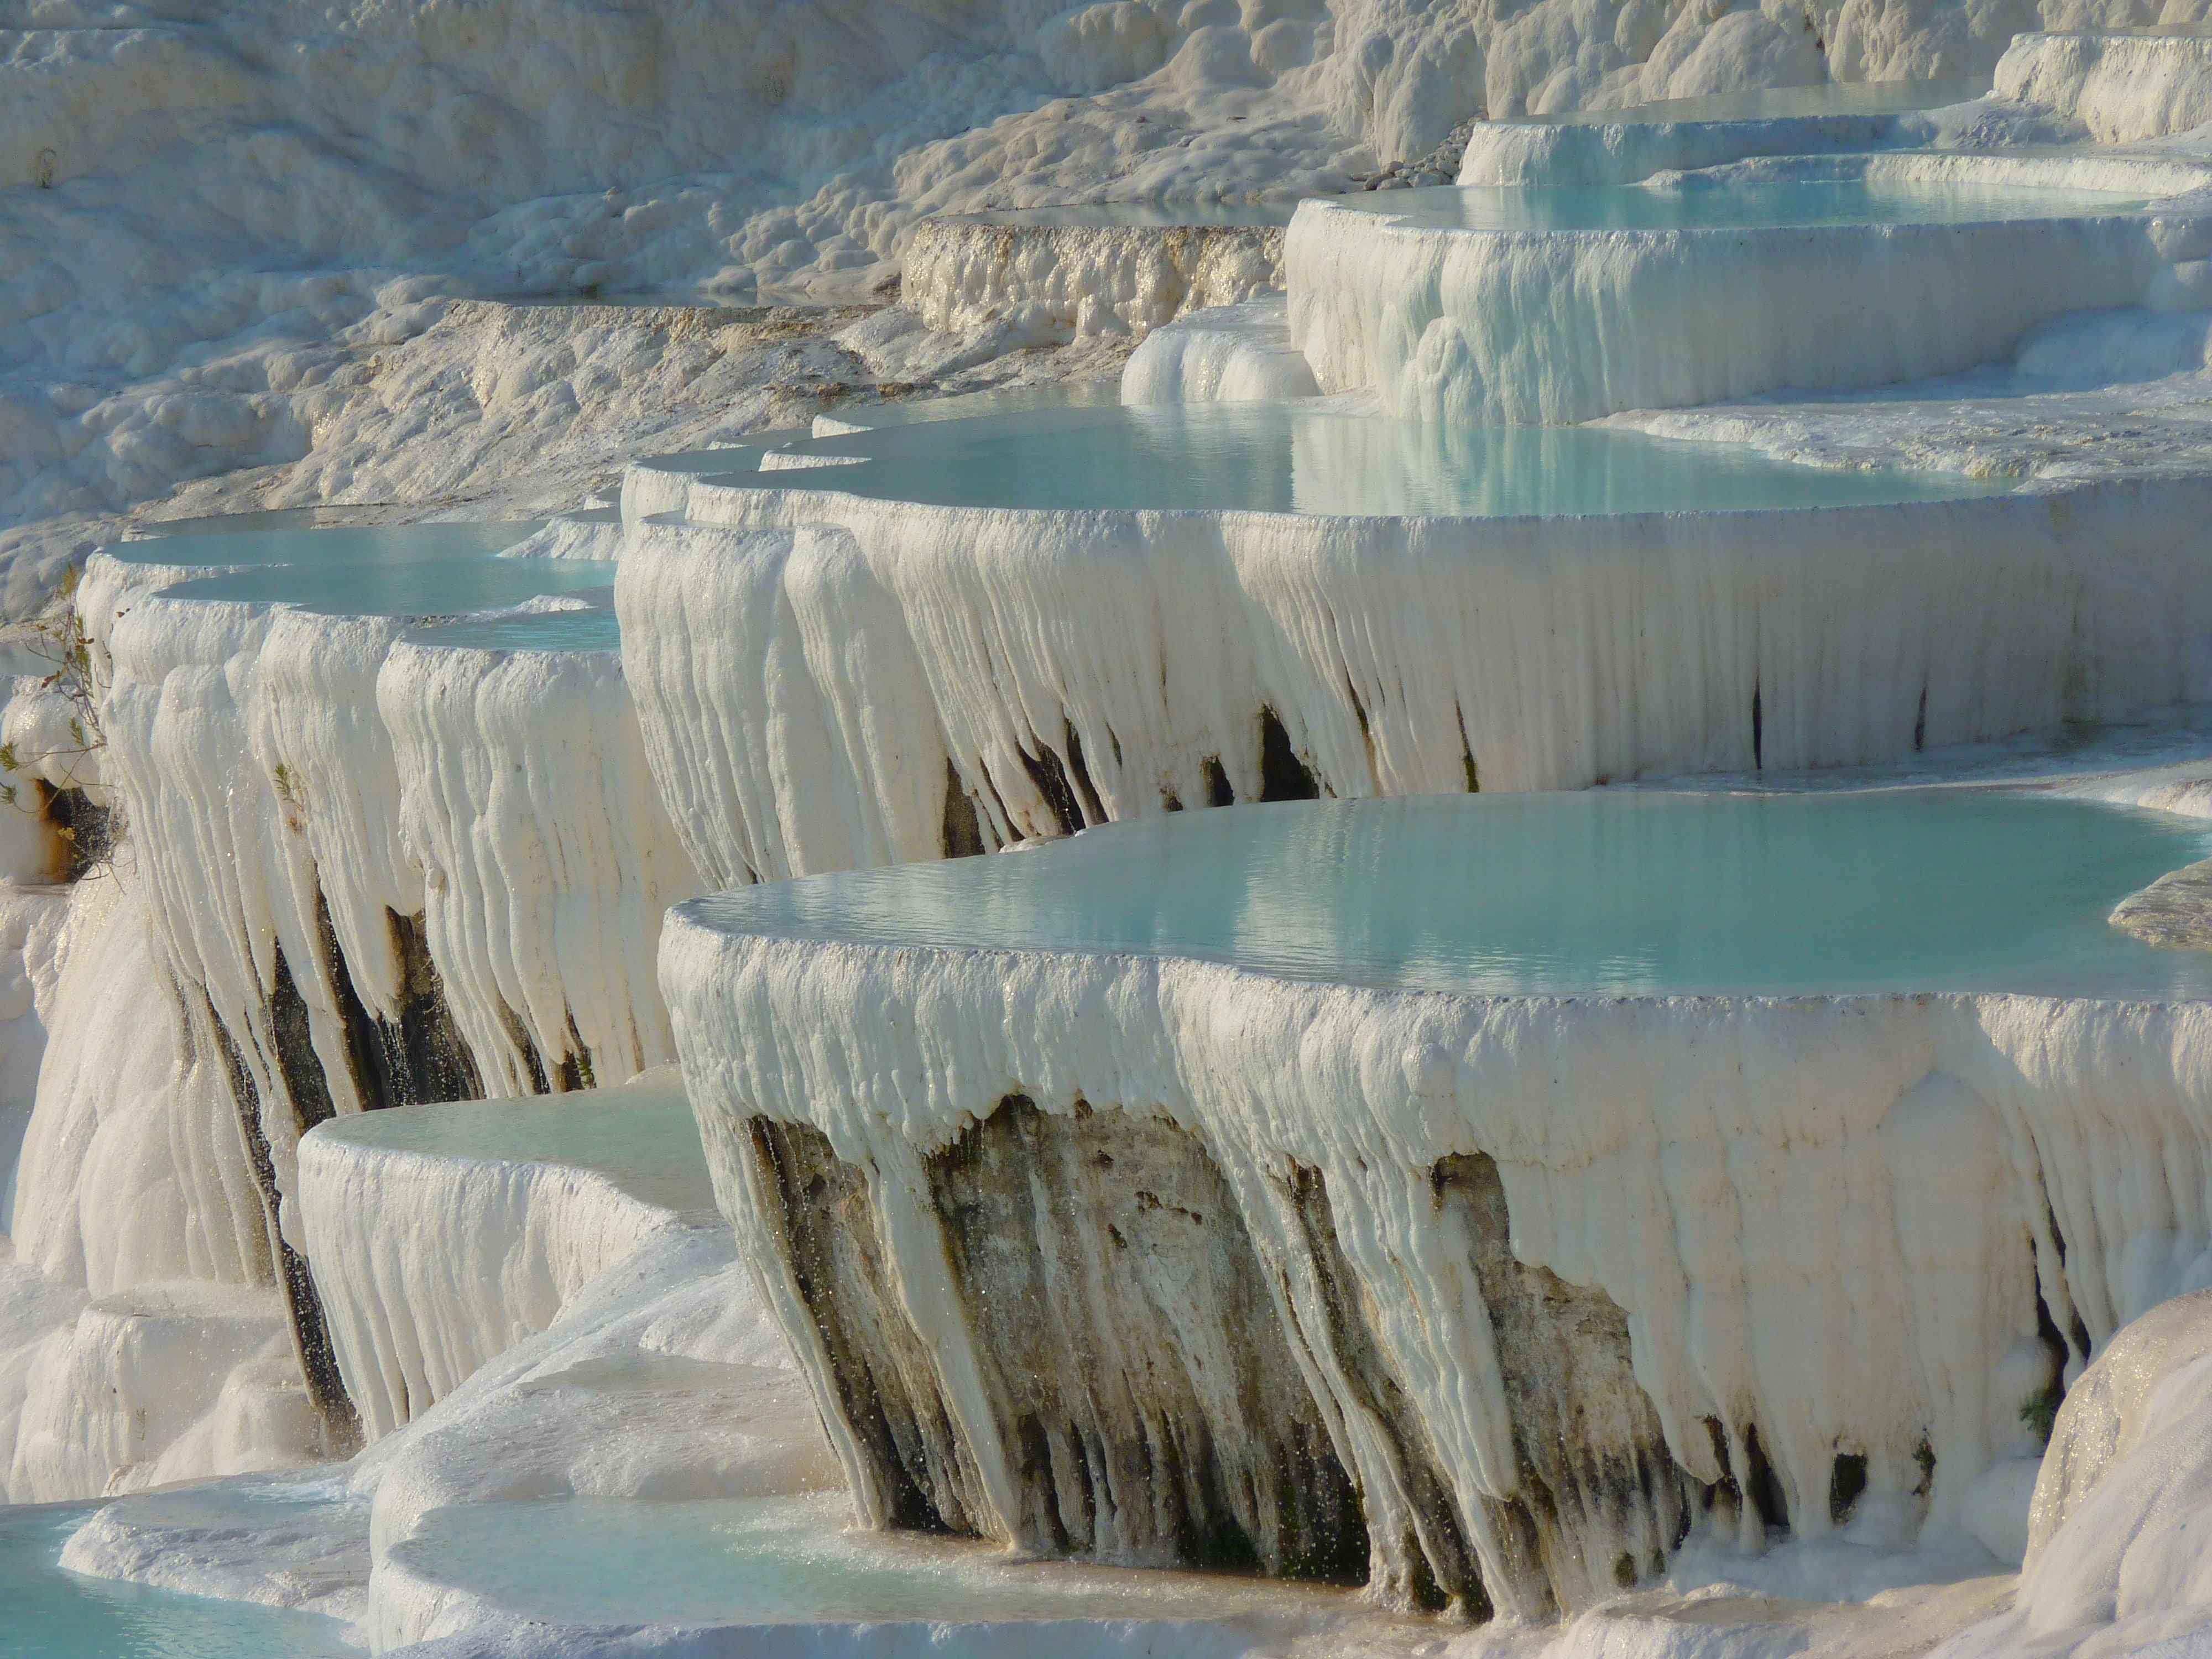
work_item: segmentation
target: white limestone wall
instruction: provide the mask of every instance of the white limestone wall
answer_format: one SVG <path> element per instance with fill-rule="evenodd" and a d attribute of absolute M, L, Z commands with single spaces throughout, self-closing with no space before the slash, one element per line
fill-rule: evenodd
<path fill-rule="evenodd" d="M 1149 331 L 1190 310 L 1239 303 L 1282 286 L 1283 228 L 1277 227 L 1060 225 L 1012 224 L 954 218 L 923 221 L 915 230 L 905 251 L 900 299 L 933 329 L 965 332 L 1011 317 L 1043 340 Z"/>
<path fill-rule="evenodd" d="M 28 1500 L 130 1492 L 196 1478 L 297 1466 L 325 1453 L 320 1425 L 294 1358 L 285 1303 L 274 1285 L 239 1286 L 190 1281 L 144 1283 L 94 1300 L 42 1352 L 27 1392 L 8 1489 Z"/>
<path fill-rule="evenodd" d="M 1320 202 L 1301 205 L 1285 245 L 1291 335 L 1326 392 L 1372 390 L 1386 410 L 1409 417 L 1470 423 L 1571 423 L 1629 409 L 1686 406 L 1790 387 L 1851 388 L 1938 374 L 2009 356 L 2031 326 L 2067 312 L 2142 304 L 2167 260 L 2179 222 L 2204 208 L 2179 204 L 2158 233 L 2142 214 L 1971 224 L 1819 225 L 1754 230 L 1491 232 L 1435 228 Z M 2042 184 L 2122 189 L 2140 198 L 2202 187 L 2212 176 L 2189 167 L 1911 155 L 1822 162 L 1745 161 L 1700 175 L 1700 182 L 1863 175 L 1875 181 Z"/>
<path fill-rule="evenodd" d="M 1217 402 L 1277 402 L 1319 395 L 1310 365 L 1290 342 L 1286 305 L 1279 298 L 1197 311 L 1154 331 L 1139 345 L 1122 370 L 1120 400 L 1126 405 Z"/>
<path fill-rule="evenodd" d="M 488 1088 L 529 1093 L 534 1080 L 517 1035 L 527 1036 L 551 1088 L 562 1088 L 562 1064 L 582 1064 L 585 1081 L 616 1083 L 673 1058 L 652 969 L 662 912 L 701 887 L 656 793 L 617 653 L 611 652 L 494 651 L 399 643 L 378 672 L 376 702 L 400 776 L 400 834 L 422 872 L 428 945 L 455 1018 Z"/>
<path fill-rule="evenodd" d="M 2168 1293 L 2212 1241 L 2207 1166 L 2206 1008 L 1989 998 L 1546 1000 L 1395 994 L 1274 981 L 1215 964 L 1081 955 L 888 949 L 733 937 L 687 907 L 665 934 L 662 976 L 721 1201 L 818 1391 L 831 1387 L 828 1358 L 756 1211 L 743 1125 L 754 1114 L 813 1125 L 869 1176 L 892 1254 L 921 1271 L 939 1249 L 921 1161 L 1015 1092 L 1055 1113 L 1080 1102 L 1161 1115 L 1200 1134 L 1226 1176 L 1265 1262 L 1278 1252 L 1267 1178 L 1290 1160 L 1322 1173 L 1340 1243 L 1376 1313 L 1375 1325 L 1462 1501 L 1511 1496 L 1516 1466 L 1484 1307 L 1429 1193 L 1434 1164 L 1452 1154 L 1488 1154 L 1502 1174 L 1517 1257 L 1610 1297 L 1626 1312 L 1635 1366 L 1680 1465 L 1708 1483 L 1722 1476 L 1706 1419 L 1722 1425 L 1736 1468 L 1753 1425 L 1802 1537 L 1826 1532 L 1832 1465 L 1843 1450 L 1867 1457 L 1867 1515 L 1905 1538 L 1923 1522 L 1954 1522 L 1977 1477 L 2026 1447 L 2021 1407 L 2051 1379 L 2037 1337 L 2039 1294 L 2057 1327 L 2096 1345 Z M 984 1400 L 961 1393 L 973 1370 L 956 1301 L 921 1297 L 909 1305 L 988 1492 L 1016 1492 Z M 1371 1526 L 1403 1524 L 1387 1491 L 1368 1492 Z"/>
<path fill-rule="evenodd" d="M 31 968 L 47 1041 L 19 1175 L 11 1254 L 0 1257 L 0 1495 L 12 1502 L 44 1502 L 307 1461 L 327 1449 L 293 1355 L 271 1271 L 266 1224 L 237 1126 L 237 1109 L 211 1057 L 190 1049 L 134 870 L 126 860 L 53 902 L 64 914 Z"/>
<path fill-rule="evenodd" d="M 108 756 L 128 815 L 161 949 L 196 1024 L 195 1042 L 214 1048 L 222 1042 L 204 1017 L 218 1021 L 251 1087 L 277 1193 L 290 1197 L 293 1150 L 301 1127 L 324 1113 L 362 1109 L 342 1018 L 337 963 L 317 915 L 317 872 L 304 836 L 306 814 L 328 807 L 253 748 L 254 671 L 277 613 L 268 605 L 140 598 L 122 614 L 106 637 L 113 672 L 102 706 Z M 302 1004 L 315 1077 L 286 1076 L 276 1010 L 280 963 Z M 352 775 L 373 787 L 380 769 L 357 763 Z"/>
<path fill-rule="evenodd" d="M 17 1170 L 35 1099 L 48 1036 L 46 1027 L 70 908 L 69 895 L 64 890 L 45 887 L 21 888 L 0 881 L 0 1234 L 11 1231 Z"/>
<path fill-rule="evenodd" d="M 2016 34 L 1996 65 L 1993 97 L 2039 106 L 2079 125 L 2094 141 L 2107 143 L 2136 143 L 2187 131 L 2212 120 L 2212 37 L 2191 33 L 2131 34 L 2087 30 Z"/>
<path fill-rule="evenodd" d="M 35 1109 L 23 1145 L 12 1237 L 16 1261 L 98 1297 L 155 1279 L 252 1285 L 269 1283 L 268 1252 L 260 1210 L 235 1127 L 235 1109 L 210 1060 L 189 1052 L 135 872 L 94 878 L 71 893 L 60 968 L 42 998 L 48 1030 Z"/>
<path fill-rule="evenodd" d="M 672 825 L 709 889 L 817 872 L 938 857 L 942 853 L 949 757 L 918 643 L 900 597 L 853 536 L 833 527 L 753 532 L 647 522 L 633 525 L 617 575 L 624 673 L 635 698 L 646 753 Z"/>
<path fill-rule="evenodd" d="M 404 1425 L 450 1395 L 489 1361 L 554 1324 L 580 1290 L 665 1234 L 685 1227 L 684 1215 L 652 1188 L 547 1148 L 544 1158 L 479 1154 L 443 1146 L 398 1145 L 381 1115 L 324 1125 L 301 1141 L 301 1177 L 306 1237 L 343 1378 L 372 1442 Z M 666 1086 L 596 1091 L 587 1108 L 615 1115 L 665 1104 Z M 511 1102 L 396 1109 L 416 1119 L 425 1113 L 498 1113 Z"/>
<path fill-rule="evenodd" d="M 404 790 L 391 736 L 379 712 L 379 675 L 404 624 L 393 617 L 339 618 L 274 606 L 259 647 L 240 670 L 248 687 L 247 738 L 258 775 L 258 805 L 266 834 L 292 852 L 300 867 L 295 887 L 309 907 L 319 893 L 354 991 L 368 1012 L 389 1021 L 400 1018 L 406 991 L 404 967 L 398 953 L 392 919 L 420 915 L 426 908 L 425 874 L 403 830 Z"/>
<path fill-rule="evenodd" d="M 2027 1558 L 2010 1611 L 1965 1632 L 1936 1650 L 1938 1659 L 1999 1659 L 2026 1652 L 2053 1656 L 2152 1651 L 2199 1644 L 2212 1616 L 2204 1589 L 2212 1562 L 2206 1553 L 2202 1522 L 2212 1493 L 2212 1434 L 2208 1434 L 2207 1383 L 2212 1382 L 2212 1293 L 2200 1289 L 2148 1310 L 2120 1331 L 2067 1395 L 2033 1492 Z"/>
<path fill-rule="evenodd" d="M 1893 507 L 1546 520 L 1382 520 L 1257 514 L 987 511 L 879 502 L 833 492 L 691 483 L 686 525 L 635 524 L 617 580 L 627 672 L 671 815 L 709 885 L 933 855 L 941 845 L 948 758 L 988 848 L 1062 830 L 1035 767 L 1048 755 L 1068 775 L 1085 823 L 1206 802 L 1210 760 L 1240 801 L 1261 794 L 1264 710 L 1325 792 L 1340 796 L 1459 792 L 1570 787 L 1645 775 L 1850 764 L 2203 696 L 2212 617 L 2198 533 L 2212 486 L 2179 482 L 2100 485 Z"/>
<path fill-rule="evenodd" d="M 583 1054 L 601 1082 L 617 1081 L 667 1057 L 649 966 L 659 910 L 696 888 L 647 781 L 617 658 L 611 654 L 396 649 L 398 619 L 331 617 L 285 607 L 136 597 L 111 630 L 110 750 L 144 843 L 143 865 L 181 976 L 201 989 L 246 1050 L 264 1102 L 286 1101 L 266 1026 L 279 950 L 307 1009 L 331 1105 L 342 1113 L 362 1105 L 344 1047 L 339 974 L 370 1014 L 397 1021 L 406 988 L 392 921 L 425 915 L 432 953 L 475 1059 L 498 1086 L 531 1088 L 525 1041 L 548 1067 Z M 270 1122 L 271 1147 L 284 1180 L 296 1131 Z M 210 889 L 209 868 L 235 869 L 236 882 Z M 319 916 L 326 909 L 337 955 L 327 950 Z"/>

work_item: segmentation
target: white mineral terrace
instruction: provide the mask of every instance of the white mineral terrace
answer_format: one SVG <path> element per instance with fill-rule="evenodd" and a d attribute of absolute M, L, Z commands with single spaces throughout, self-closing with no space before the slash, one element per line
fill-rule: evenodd
<path fill-rule="evenodd" d="M 801 449 L 878 458 L 830 470 L 683 477 L 683 514 L 633 518 L 616 586 L 629 675 L 679 835 L 713 884 L 922 854 L 943 842 L 947 765 L 975 805 L 985 846 L 1182 805 L 1316 787 L 1339 796 L 1559 787 L 1658 773 L 1862 763 L 2076 718 L 2101 720 L 2203 696 L 2201 478 L 2027 486 L 1943 475 L 1772 467 L 1728 446 L 1641 447 L 1603 429 L 1462 432 L 1312 408 L 1207 407 L 1025 416 L 818 440 Z M 745 626 L 710 641 L 677 637 L 690 617 L 739 611 Z M 632 469 L 629 489 L 665 501 L 651 466 Z M 802 741 L 827 759 L 799 768 L 775 751 Z M 772 663 L 773 703 L 751 704 Z M 820 779 L 810 799 L 781 780 Z"/>
<path fill-rule="evenodd" d="M 908 246 L 902 296 L 932 329 L 957 331 L 1012 319 L 1033 340 L 1147 331 L 1188 311 L 1238 303 L 1282 287 L 1283 227 L 1290 221 L 1291 203 L 1273 208 L 1211 210 L 1108 207 L 932 219 L 919 226 Z"/>
<path fill-rule="evenodd" d="M 925 1498 L 959 1530 L 1123 1560 L 1194 1551 L 1194 1534 L 1124 1505 L 1123 1412 L 1224 1459 L 1212 1516 L 1265 1558 L 1291 1525 L 1239 1449 L 1234 1399 L 1291 1353 L 1361 1498 L 1364 1576 L 1396 1595 L 1486 1596 L 1501 1610 L 1581 1609 L 1663 1559 L 1685 1531 L 1889 1540 L 1969 1522 L 1998 1540 L 2026 1532 L 2008 1459 L 2034 1455 L 2033 1405 L 2136 1313 L 2204 1281 L 2212 1224 L 2196 1184 L 2167 1178 L 2205 1158 L 2197 1049 L 2212 969 L 2110 929 L 2105 912 L 2151 873 L 2198 856 L 2202 827 L 2077 799 L 1951 791 L 1779 797 L 1640 795 L 1265 806 L 1109 828 L 1021 856 L 775 884 L 681 906 L 663 943 L 663 979 L 720 1196 L 822 1407 L 866 1514 L 889 1520 Z M 884 1275 L 829 1267 L 793 1195 L 811 1181 L 868 1206 Z M 1531 1335 L 1512 1273 L 1532 1270 L 1554 1306 L 1588 1297 L 1573 1334 Z M 1594 1464 L 1559 1463 L 1548 1411 L 1583 1422 Z M 1051 1330 L 1024 1340 L 1007 1313 L 1043 1293 Z M 1004 1184 L 1018 1147 L 1050 1175 L 1035 1193 Z M 1044 1292 L 1038 1273 L 1107 1275 L 1073 1299 Z M 1067 1356 L 1058 1372 L 1024 1372 L 1024 1340 Z M 906 1413 L 946 1425 L 918 1462 Z"/>
<path fill-rule="evenodd" d="M 2203 191 L 2212 173 L 2185 160 L 1894 154 L 1746 161 L 1624 185 L 1552 185 L 1412 192 L 1359 207 L 1309 202 L 1292 222 L 1285 255 L 1292 336 L 1325 392 L 1372 389 L 1388 410 L 1425 419 L 1468 422 L 1578 422 L 1623 410 L 1703 404 L 1787 387 L 1857 387 L 1946 373 L 2010 355 L 2031 326 L 2067 312 L 2145 304 L 2169 268 L 2212 252 Z M 1654 313 L 1674 319 L 1665 331 L 1642 325 Z"/>
<path fill-rule="evenodd" d="M 1664 172 L 1702 168 L 1762 155 L 1799 156 L 1918 147 L 1940 138 L 1949 123 L 1946 106 L 1966 104 L 1986 88 L 1969 81 L 1905 81 L 1793 88 L 1671 100 L 1632 107 L 1548 118 L 1524 118 L 1474 123 L 1456 179 L 1462 186 L 1589 185 L 1634 183 Z"/>
<path fill-rule="evenodd" d="M 550 1327 L 578 1291 L 669 1230 L 696 1220 L 714 1205 L 691 1114 L 679 1082 L 669 1077 L 551 1097 L 403 1108 L 350 1116 L 323 1125 L 301 1141 L 299 1176 L 307 1240 L 341 1370 L 368 1436 L 378 1439 L 427 1410 L 492 1358 Z"/>
<path fill-rule="evenodd" d="M 2212 1633 L 2212 30 L 2115 8 L 1410 6 L 1391 0 L 774 5 L 738 20 L 663 0 L 355 9 L 246 1 L 88 23 L 33 6 L 0 43 L 0 1659 L 2184 1659 Z"/>

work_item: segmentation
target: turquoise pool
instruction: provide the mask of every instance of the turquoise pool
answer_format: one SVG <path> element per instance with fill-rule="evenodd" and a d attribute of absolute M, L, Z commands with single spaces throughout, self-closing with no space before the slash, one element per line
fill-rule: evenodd
<path fill-rule="evenodd" d="M 240 1602 L 221 1601 L 65 1572 L 57 1565 L 62 1546 L 92 1508 L 69 1506 L 0 1507 L 0 1659 L 361 1659 L 362 1650 L 342 1640 L 343 1626 L 331 1619 Z"/>
<path fill-rule="evenodd" d="M 1304 404 L 1036 408 L 832 436 L 787 446 L 792 454 L 864 459 L 863 463 L 727 477 L 721 482 L 781 489 L 819 489 L 880 499 L 966 507 L 1057 510 L 1247 510 L 1340 515 L 1535 516 L 1851 506 L 2000 494 L 2009 483 L 1940 472 L 1816 468 L 1772 459 L 1746 446 L 1669 441 L 1599 426 L 1455 428 Z"/>
<path fill-rule="evenodd" d="M 325 614 L 408 617 L 455 616 L 514 606 L 541 596 L 599 592 L 612 586 L 615 566 L 610 561 L 460 556 L 448 558 L 371 559 L 280 563 L 195 579 L 162 589 L 163 597 L 183 599 L 288 603 Z"/>
<path fill-rule="evenodd" d="M 598 1170 L 636 1196 L 673 1210 L 711 1209 L 714 1203 L 696 1124 L 681 1083 L 643 1083 L 530 1098 L 395 1108 L 331 1120 L 311 1132 L 320 1139 L 387 1152 L 413 1152 L 453 1158 L 556 1164 Z"/>
<path fill-rule="evenodd" d="M 1021 854 L 803 878 L 695 900 L 691 913 L 730 933 L 875 945 L 1151 955 L 1224 962 L 1274 975 L 1394 988 L 1527 995 L 1809 994 L 2008 992 L 2115 998 L 2212 997 L 2212 953 L 2158 951 L 2108 926 L 2111 907 L 2163 873 L 2212 854 L 2212 824 L 2048 795 L 1983 789 L 1912 789 L 1855 794 L 1770 795 L 1607 792 L 1273 804 L 1181 814 L 1110 826 Z"/>
<path fill-rule="evenodd" d="M 243 516 L 234 528 L 220 520 L 190 520 L 192 528 L 109 545 L 103 550 L 126 564 L 218 567 L 437 562 L 486 557 L 514 546 L 544 527 L 542 521 L 334 527 L 319 527 L 312 520 L 295 520 L 289 514 Z"/>

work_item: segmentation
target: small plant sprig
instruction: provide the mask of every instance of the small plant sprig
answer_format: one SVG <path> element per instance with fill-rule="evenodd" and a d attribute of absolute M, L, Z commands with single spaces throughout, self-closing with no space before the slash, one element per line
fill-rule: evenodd
<path fill-rule="evenodd" d="M 76 599 L 80 573 L 72 566 L 64 579 L 62 595 L 67 608 L 26 625 L 31 653 L 52 665 L 39 682 L 42 690 L 60 695 L 71 707 L 66 726 L 67 741 L 36 753 L 22 754 L 13 741 L 0 743 L 0 773 L 11 780 L 0 784 L 0 802 L 15 806 L 21 785 L 13 780 L 16 775 L 30 772 L 58 791 L 81 787 L 78 771 L 84 762 L 106 746 L 99 713 L 103 684 Z M 61 833 L 73 838 L 75 831 L 65 827 Z"/>

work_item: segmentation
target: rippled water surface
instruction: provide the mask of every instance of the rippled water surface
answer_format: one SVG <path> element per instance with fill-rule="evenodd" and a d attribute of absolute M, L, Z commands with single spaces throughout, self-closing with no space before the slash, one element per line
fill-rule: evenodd
<path fill-rule="evenodd" d="M 91 1510 L 79 1506 L 0 1507 L 0 1659 L 360 1659 L 362 1650 L 346 1645 L 337 1622 L 319 1616 L 191 1595 L 65 1572 L 57 1564 L 62 1546 Z"/>

